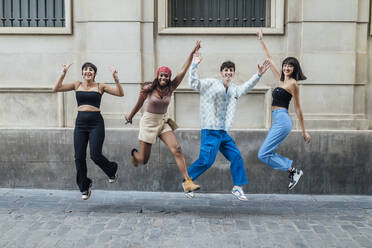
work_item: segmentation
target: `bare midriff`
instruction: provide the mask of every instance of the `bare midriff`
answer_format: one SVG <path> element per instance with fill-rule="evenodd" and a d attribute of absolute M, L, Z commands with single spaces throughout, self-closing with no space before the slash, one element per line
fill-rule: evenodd
<path fill-rule="evenodd" d="M 272 106 L 272 109 L 276 110 L 277 109 L 286 109 L 288 108 L 277 106 Z"/>
<path fill-rule="evenodd" d="M 100 109 L 96 107 L 89 105 L 80 105 L 82 106 L 78 106 L 77 110 L 80 111 L 95 112 L 100 111 Z"/>

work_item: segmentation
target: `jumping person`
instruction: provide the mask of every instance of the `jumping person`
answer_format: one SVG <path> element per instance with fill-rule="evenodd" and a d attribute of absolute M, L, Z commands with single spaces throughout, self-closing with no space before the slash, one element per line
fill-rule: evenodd
<path fill-rule="evenodd" d="M 258 82 L 262 76 L 270 66 L 270 61 L 266 60 L 262 66 L 258 65 L 258 73 L 252 76 L 250 80 L 240 85 L 234 84 L 232 80 L 235 74 L 235 64 L 229 60 L 221 64 L 220 71 L 222 80 L 214 79 L 199 79 L 197 73 L 198 66 L 202 59 L 200 53 L 196 52 L 194 55 L 189 77 L 189 83 L 191 88 L 200 92 L 200 107 L 201 129 L 201 141 L 199 158 L 187 169 L 189 174 L 193 181 L 212 166 L 219 150 L 230 163 L 230 169 L 234 185 L 231 193 L 240 200 L 247 200 L 243 190 L 242 186 L 248 183 L 242 157 L 233 139 L 229 136 L 227 132 L 231 127 L 238 99 L 243 95 L 247 94 Z"/>
<path fill-rule="evenodd" d="M 184 179 L 182 185 L 185 193 L 189 198 L 188 192 L 192 192 L 199 189 L 201 187 L 193 183 L 188 174 L 184 156 L 178 141 L 173 131 L 178 127 L 175 122 L 167 116 L 167 111 L 173 91 L 178 87 L 185 75 L 191 63 L 193 55 L 200 47 L 200 41 L 197 42 L 180 71 L 173 80 L 171 80 L 172 72 L 168 67 L 160 67 L 157 71 L 157 76 L 154 81 L 141 84 L 141 89 L 138 100 L 130 114 L 125 116 L 126 123 L 132 123 L 132 119 L 144 104 L 145 100 L 147 100 L 145 111 L 140 121 L 139 139 L 140 147 L 139 151 L 136 149 L 132 149 L 131 154 L 131 161 L 134 166 L 138 166 L 138 164 L 146 164 L 148 161 L 150 156 L 152 144 L 156 143 L 156 138 L 159 137 L 167 146 L 174 156 L 178 167 L 181 172 Z"/>
<path fill-rule="evenodd" d="M 288 109 L 291 98 L 293 97 L 294 101 L 295 111 L 300 122 L 302 130 L 302 137 L 306 143 L 310 143 L 311 139 L 310 135 L 306 132 L 304 122 L 302 111 L 300 104 L 299 88 L 297 81 L 306 79 L 302 71 L 299 63 L 297 59 L 293 57 L 287 57 L 282 63 L 281 73 L 277 68 L 274 63 L 271 63 L 271 70 L 279 82 L 278 86 L 273 91 L 272 95 L 273 99 L 272 104 L 273 111 L 272 112 L 273 123 L 258 153 L 258 158 L 264 163 L 277 170 L 288 171 L 289 175 L 289 190 L 293 189 L 303 174 L 303 171 L 293 166 L 293 161 L 275 152 L 275 151 L 288 135 L 292 128 L 292 121 L 288 114 Z M 263 39 L 262 29 L 258 34 L 259 41 L 263 48 L 266 57 L 271 60 L 271 57 Z"/>
<path fill-rule="evenodd" d="M 99 83 L 95 82 L 95 77 L 97 73 L 97 67 L 91 63 L 84 63 L 82 67 L 82 72 L 83 82 L 78 81 L 71 83 L 62 85 L 65 75 L 72 64 L 63 65 L 63 71 L 53 89 L 54 92 L 76 91 L 77 108 L 78 112 L 75 124 L 74 135 L 75 165 L 76 164 L 77 175 L 76 180 L 79 188 L 82 193 L 82 200 L 88 200 L 91 194 L 92 180 L 87 177 L 86 152 L 88 141 L 90 146 L 90 154 L 91 158 L 104 172 L 108 177 L 110 183 L 114 183 L 118 177 L 118 167 L 117 163 L 108 161 L 102 154 L 102 148 L 105 136 L 104 121 L 100 112 L 100 105 L 102 96 L 104 92 L 117 96 L 124 96 L 124 92 L 118 78 L 118 73 L 116 69 L 110 68 L 116 85 L 116 89 L 103 83 Z"/>

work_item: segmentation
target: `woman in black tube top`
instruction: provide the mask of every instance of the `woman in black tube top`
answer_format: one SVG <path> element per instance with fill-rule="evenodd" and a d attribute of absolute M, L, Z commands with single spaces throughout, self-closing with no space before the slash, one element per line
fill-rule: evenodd
<path fill-rule="evenodd" d="M 76 93 L 78 115 L 77 115 L 74 132 L 74 139 L 75 161 L 77 172 L 76 180 L 79 188 L 82 193 L 82 199 L 85 200 L 89 199 L 91 192 L 92 180 L 87 177 L 86 150 L 88 142 L 90 146 L 90 157 L 104 172 L 108 177 L 110 183 L 114 183 L 117 179 L 118 175 L 118 164 L 110 161 L 102 155 L 102 147 L 105 135 L 104 122 L 100 112 L 100 105 L 102 96 L 104 92 L 117 96 L 124 96 L 124 92 L 118 78 L 118 71 L 112 67 L 111 71 L 116 84 L 116 88 L 111 87 L 103 83 L 99 83 L 95 82 L 95 78 L 97 71 L 97 67 L 91 63 L 84 63 L 82 67 L 82 72 L 83 82 L 77 81 L 72 83 L 61 85 L 67 72 L 71 65 L 63 65 L 63 71 L 53 89 L 54 92 L 75 91 Z"/>
<path fill-rule="evenodd" d="M 272 94 L 273 98 L 272 104 L 273 112 L 272 110 L 273 123 L 258 154 L 258 158 L 264 163 L 277 170 L 288 171 L 289 175 L 289 184 L 288 189 L 293 189 L 303 174 L 303 171 L 294 167 L 292 160 L 277 153 L 275 151 L 288 135 L 292 128 L 292 122 L 288 114 L 288 109 L 290 101 L 293 97 L 294 101 L 295 111 L 300 122 L 303 138 L 306 143 L 310 143 L 311 139 L 310 135 L 306 132 L 304 122 L 299 96 L 299 88 L 297 81 L 307 79 L 302 72 L 300 65 L 297 59 L 293 57 L 287 57 L 282 63 L 281 72 L 277 69 L 274 63 L 271 63 L 271 69 L 274 75 L 279 81 L 279 85 L 274 89 Z M 269 52 L 263 40 L 262 29 L 258 34 L 259 41 L 263 48 L 266 57 L 271 59 Z"/>

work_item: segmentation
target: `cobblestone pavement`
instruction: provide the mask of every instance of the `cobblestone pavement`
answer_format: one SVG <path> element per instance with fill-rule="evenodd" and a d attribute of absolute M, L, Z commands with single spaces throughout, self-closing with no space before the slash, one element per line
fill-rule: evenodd
<path fill-rule="evenodd" d="M 337 196 L 325 195 L 321 196 L 305 195 L 248 195 L 249 201 L 245 202 L 238 201 L 229 194 L 199 194 L 193 199 L 188 199 L 181 193 L 130 192 L 118 191 L 93 191 L 89 201 L 81 201 L 79 191 L 70 191 L 23 189 L 0 189 L 0 247 L 152 247 L 312 247 L 372 247 L 372 196 Z"/>

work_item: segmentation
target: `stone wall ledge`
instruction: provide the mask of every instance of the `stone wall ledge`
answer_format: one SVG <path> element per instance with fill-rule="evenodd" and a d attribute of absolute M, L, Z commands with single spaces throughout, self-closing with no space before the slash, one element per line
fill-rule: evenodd
<path fill-rule="evenodd" d="M 372 160 L 372 131 L 337 130 L 313 131 L 309 130 L 313 141 L 308 145 L 304 143 L 299 131 L 293 131 L 276 152 L 292 158 L 295 166 L 304 170 L 304 175 L 301 181 L 291 193 L 306 194 L 372 194 L 372 168 L 370 164 Z M 19 129 L 0 128 L 0 187 L 68 189 L 76 189 L 73 143 L 73 128 Z M 134 147 L 138 148 L 138 129 L 106 129 L 106 137 L 102 153 L 110 160 L 118 162 L 120 169 L 118 182 L 112 185 L 107 182 L 107 178 L 101 170 L 91 160 L 87 150 L 88 174 L 94 180 L 93 188 L 98 189 L 152 191 L 181 191 L 181 175 L 177 167 L 173 156 L 163 143 L 158 142 L 153 145 L 151 157 L 149 163 L 135 168 L 130 164 L 130 150 Z M 275 171 L 270 167 L 261 163 L 257 158 L 257 152 L 266 135 L 267 130 L 234 130 L 229 133 L 234 139 L 243 157 L 249 183 L 244 189 L 249 193 L 287 193 L 288 177 L 287 172 Z M 202 192 L 229 192 L 233 185 L 228 162 L 220 153 L 213 166 L 195 181 L 202 186 Z M 188 166 L 199 156 L 200 130 L 183 129 L 175 131 L 181 146 Z"/>

